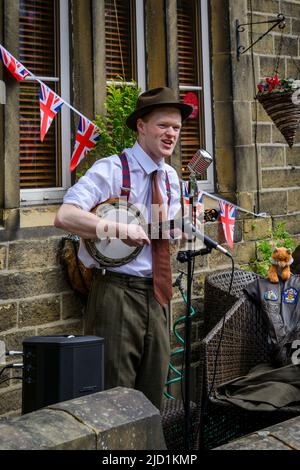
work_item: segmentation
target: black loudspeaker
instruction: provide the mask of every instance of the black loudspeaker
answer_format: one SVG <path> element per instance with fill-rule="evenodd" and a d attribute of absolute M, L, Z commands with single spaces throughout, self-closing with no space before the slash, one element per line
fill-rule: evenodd
<path fill-rule="evenodd" d="M 23 346 L 24 359 L 22 401 L 22 414 L 28 413 L 49 405 L 104 390 L 104 339 L 96 336 L 65 336 L 40 336 L 25 338 Z"/>

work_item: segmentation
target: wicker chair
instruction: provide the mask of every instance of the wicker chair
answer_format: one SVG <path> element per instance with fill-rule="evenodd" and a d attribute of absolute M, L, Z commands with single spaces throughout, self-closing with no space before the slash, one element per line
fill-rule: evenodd
<path fill-rule="evenodd" d="M 181 400 L 166 399 L 164 402 L 162 412 L 162 425 L 167 448 L 169 451 L 180 452 L 186 450 L 184 445 L 185 429 L 185 412 L 183 404 Z M 198 445 L 198 441 L 197 436 L 199 429 L 200 403 L 191 402 L 190 408 L 191 418 L 191 434 L 190 441 L 193 445 L 191 446 L 197 451 Z"/>
<path fill-rule="evenodd" d="M 255 273 L 242 270 L 235 270 L 230 295 L 228 292 L 231 280 L 231 270 L 227 270 L 215 273 L 214 273 L 207 276 L 205 280 L 204 307 L 204 333 L 207 334 L 218 322 L 223 316 L 241 296 L 244 296 L 243 289 L 246 285 L 252 282 L 258 277 Z"/>
<path fill-rule="evenodd" d="M 251 272 L 240 270 L 235 270 L 230 296 L 228 294 L 231 278 L 231 270 L 225 270 L 225 271 L 214 273 L 207 276 L 205 280 L 204 323 L 204 330 L 206 334 L 224 315 L 241 296 L 244 297 L 242 290 L 245 286 L 256 279 L 257 275 Z M 169 450 L 184 450 L 184 409 L 181 400 L 166 400 L 163 407 L 162 414 L 162 423 L 167 446 Z M 199 446 L 196 438 L 201 425 L 201 396 L 203 391 L 201 384 L 196 403 L 191 403 L 192 439 L 196 441 L 195 450 Z"/>
<path fill-rule="evenodd" d="M 216 358 L 224 320 L 220 320 L 201 342 L 202 374 L 202 401 L 200 423 L 200 436 L 199 447 L 207 449 L 216 447 L 236 438 L 254 431 L 288 419 L 300 413 L 300 408 L 290 407 L 270 412 L 256 411 L 248 411 L 219 400 L 214 397 L 214 392 L 217 386 L 236 377 L 247 374 L 253 366 L 270 360 L 270 348 L 267 340 L 268 332 L 262 317 L 246 297 L 242 296 L 227 312 L 225 318 L 225 324 L 218 356 Z"/>
<path fill-rule="evenodd" d="M 235 271 L 230 296 L 228 293 L 231 277 L 231 271 L 228 270 L 208 275 L 205 280 L 205 301 L 204 308 L 205 312 L 204 329 L 205 332 L 209 331 L 219 320 L 224 314 L 238 299 L 243 288 L 257 277 L 254 273 L 240 270 Z M 173 400 L 167 399 L 164 403 L 162 413 L 162 422 L 167 448 L 173 451 L 184 451 L 184 408 L 181 400 Z M 197 433 L 199 434 L 201 414 L 201 402 L 202 388 L 200 385 L 196 403 L 191 403 L 192 438 L 196 451 L 198 447 Z"/>

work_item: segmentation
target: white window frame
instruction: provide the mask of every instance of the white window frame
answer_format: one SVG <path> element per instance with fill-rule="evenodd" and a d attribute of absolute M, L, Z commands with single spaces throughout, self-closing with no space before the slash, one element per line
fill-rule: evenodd
<path fill-rule="evenodd" d="M 203 89 L 204 95 L 204 114 L 205 144 L 205 148 L 213 157 L 213 137 L 212 114 L 211 91 L 211 78 L 210 57 L 209 34 L 208 0 L 199 0 L 199 11 L 201 11 L 201 22 L 200 26 L 202 46 L 202 56 L 200 59 L 205 66 L 202 67 L 203 73 L 203 87 L 197 86 L 179 86 L 179 90 L 194 91 L 198 91 Z M 214 192 L 214 164 L 212 163 L 207 170 L 207 179 L 198 181 L 199 188 L 208 192 Z"/>
<path fill-rule="evenodd" d="M 71 142 L 70 109 L 64 104 L 60 110 L 61 116 L 61 170 L 62 184 L 60 187 L 46 188 L 21 189 L 20 194 L 20 205 L 23 206 L 61 202 L 65 193 L 71 184 L 71 177 L 69 165 L 71 153 Z M 60 59 L 61 69 L 60 73 L 61 87 L 61 96 L 66 102 L 70 103 L 70 66 L 69 23 L 69 11 L 68 0 L 59 0 L 60 16 Z M 59 81 L 58 77 L 37 77 L 43 81 Z"/>
<path fill-rule="evenodd" d="M 137 78 L 138 86 L 141 88 L 142 92 L 146 91 L 146 68 L 145 45 L 145 36 L 144 13 L 144 0 L 136 0 L 136 6 L 135 10 L 136 12 L 136 30 L 137 52 Z"/>

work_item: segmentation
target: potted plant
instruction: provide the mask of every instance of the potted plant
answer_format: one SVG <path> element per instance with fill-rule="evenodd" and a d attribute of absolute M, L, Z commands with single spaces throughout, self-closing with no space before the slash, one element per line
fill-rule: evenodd
<path fill-rule="evenodd" d="M 103 115 L 96 115 L 94 122 L 97 125 L 101 132 L 99 140 L 97 144 L 89 154 L 88 158 L 84 159 L 81 164 L 77 167 L 76 178 L 82 176 L 92 165 L 96 160 L 115 154 L 120 154 L 124 148 L 132 147 L 136 139 L 135 133 L 126 126 L 126 119 L 135 108 L 138 97 L 141 91 L 136 82 L 133 81 L 129 83 L 125 81 L 122 77 L 116 77 L 116 81 L 107 86 L 107 96 L 104 105 L 107 112 Z"/>

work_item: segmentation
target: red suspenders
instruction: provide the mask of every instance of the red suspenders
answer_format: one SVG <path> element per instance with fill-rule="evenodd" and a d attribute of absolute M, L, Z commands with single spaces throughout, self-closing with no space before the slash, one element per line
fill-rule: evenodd
<path fill-rule="evenodd" d="M 121 161 L 122 167 L 122 178 L 123 178 L 122 182 L 121 191 L 121 196 L 126 196 L 128 202 L 129 199 L 131 187 L 131 183 L 130 174 L 127 157 L 125 153 L 122 153 L 119 157 Z"/>
<path fill-rule="evenodd" d="M 127 198 L 127 202 L 129 200 L 131 185 L 130 172 L 127 157 L 125 153 L 123 153 L 119 156 L 122 166 L 122 179 L 121 196 L 125 196 Z M 166 177 L 165 182 L 166 186 L 166 190 L 168 201 L 168 207 L 170 206 L 171 198 L 171 187 L 167 171 L 166 173 Z"/>

